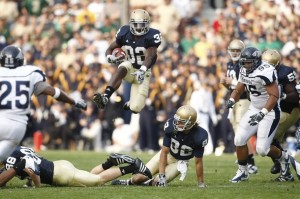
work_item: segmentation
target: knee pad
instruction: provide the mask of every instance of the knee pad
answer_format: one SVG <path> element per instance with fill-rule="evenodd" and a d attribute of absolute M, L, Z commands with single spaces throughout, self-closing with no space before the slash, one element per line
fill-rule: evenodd
<path fill-rule="evenodd" d="M 256 152 L 263 157 L 267 155 L 269 153 L 270 149 L 268 146 L 268 148 L 259 146 L 256 146 Z"/>

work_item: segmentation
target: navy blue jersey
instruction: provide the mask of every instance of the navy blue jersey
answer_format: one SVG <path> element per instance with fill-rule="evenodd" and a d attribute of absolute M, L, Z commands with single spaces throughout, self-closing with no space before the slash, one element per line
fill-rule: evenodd
<path fill-rule="evenodd" d="M 4 165 L 6 170 L 13 167 L 16 164 L 21 161 L 22 158 L 29 155 L 29 156 L 33 157 L 34 161 L 35 161 L 39 168 L 41 184 L 42 183 L 51 185 L 53 180 L 53 176 L 54 166 L 53 162 L 47 160 L 42 157 L 41 157 L 34 152 L 33 149 L 26 147 L 21 146 L 16 148 L 14 152 L 4 161 Z M 24 179 L 29 177 L 27 173 L 23 171 L 22 173 L 18 174 L 19 179 Z"/>
<path fill-rule="evenodd" d="M 231 77 L 230 78 L 237 81 L 239 79 L 240 67 L 238 62 L 235 64 L 231 61 L 227 63 L 227 77 Z M 240 97 L 240 99 L 247 99 L 247 92 L 245 91 Z M 235 90 L 235 85 L 233 89 L 233 87 L 231 87 L 231 93 L 234 88 Z"/>
<path fill-rule="evenodd" d="M 296 81 L 296 74 L 295 70 L 291 67 L 286 66 L 282 64 L 281 63 L 277 70 L 278 82 L 281 86 L 282 84 L 282 88 L 285 88 L 286 85 Z M 291 113 L 292 109 L 299 106 L 298 103 L 296 103 L 286 102 L 285 100 L 281 100 L 280 103 L 281 110 L 284 112 Z M 284 90 L 283 90 L 284 92 L 286 91 Z"/>
<path fill-rule="evenodd" d="M 150 28 L 148 32 L 144 35 L 138 36 L 133 35 L 130 31 L 130 26 L 126 25 L 121 27 L 118 31 L 116 35 L 116 43 L 121 46 L 122 46 L 122 49 L 126 51 L 127 56 L 127 60 L 131 62 L 134 68 L 140 69 L 141 64 L 142 66 L 145 59 L 145 54 L 146 50 L 150 47 L 158 47 L 161 43 L 161 34 L 158 30 Z M 151 64 L 152 67 L 155 64 L 156 60 L 155 58 Z"/>
<path fill-rule="evenodd" d="M 194 157 L 200 158 L 203 157 L 204 149 L 208 142 L 208 134 L 206 130 L 197 125 L 196 125 L 190 129 L 190 132 L 186 134 L 182 132 L 174 130 L 173 120 L 175 119 L 171 118 L 165 123 L 164 130 L 165 133 L 163 141 L 163 145 L 166 147 L 170 148 L 170 153 L 175 159 L 180 160 L 188 160 Z"/>

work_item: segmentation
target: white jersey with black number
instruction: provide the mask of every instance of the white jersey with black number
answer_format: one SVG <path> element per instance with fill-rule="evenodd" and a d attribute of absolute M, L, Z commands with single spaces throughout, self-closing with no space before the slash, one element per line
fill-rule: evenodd
<path fill-rule="evenodd" d="M 27 116 L 30 112 L 30 103 L 31 97 L 33 93 L 35 84 L 42 81 L 46 81 L 45 75 L 39 67 L 28 65 L 11 69 L 3 67 L 0 67 L 0 119 L 5 118 L 13 120 L 27 124 L 28 117 Z"/>
<path fill-rule="evenodd" d="M 239 79 L 238 81 L 244 84 L 250 96 L 251 103 L 255 108 L 262 109 L 265 105 L 268 100 L 269 96 L 268 94 L 265 86 L 270 84 L 274 82 L 275 80 L 277 83 L 277 73 L 274 67 L 266 63 L 262 63 L 260 66 L 255 69 L 252 73 L 246 74 L 246 70 L 242 67 L 240 71 Z"/>

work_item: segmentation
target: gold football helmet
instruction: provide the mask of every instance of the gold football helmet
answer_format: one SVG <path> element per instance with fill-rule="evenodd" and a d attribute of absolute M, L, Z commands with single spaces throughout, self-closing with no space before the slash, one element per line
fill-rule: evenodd
<path fill-rule="evenodd" d="M 183 131 L 191 129 L 196 123 L 197 121 L 197 114 L 196 110 L 192 107 L 188 105 L 183 105 L 185 106 L 181 106 L 176 112 L 174 116 L 174 122 L 173 120 L 174 127 L 176 131 Z"/>
<path fill-rule="evenodd" d="M 228 47 L 228 52 L 233 62 L 234 61 L 238 61 L 240 59 L 241 53 L 245 48 L 245 44 L 240 40 L 236 39 L 231 41 Z"/>
<path fill-rule="evenodd" d="M 278 67 L 281 59 L 281 56 L 278 51 L 271 49 L 267 50 L 262 54 L 262 61 L 266 62 L 267 63 L 268 63 L 276 68 Z"/>
<path fill-rule="evenodd" d="M 150 17 L 147 11 L 146 11 L 142 9 L 136 9 L 131 12 L 130 21 L 129 20 L 130 26 L 130 30 L 132 34 L 139 36 L 146 34 L 149 30 L 150 21 Z"/>

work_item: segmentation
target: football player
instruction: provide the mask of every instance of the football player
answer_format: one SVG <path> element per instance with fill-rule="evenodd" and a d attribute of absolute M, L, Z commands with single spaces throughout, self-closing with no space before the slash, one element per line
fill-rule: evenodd
<path fill-rule="evenodd" d="M 49 95 L 56 99 L 56 100 L 71 104 L 78 108 L 86 110 L 87 104 L 81 99 L 73 99 L 64 92 L 58 88 L 53 87 L 46 83 L 46 78 L 44 73 L 39 67 L 30 65 L 24 65 L 24 56 L 20 48 L 10 45 L 3 49 L 0 54 L 0 88 L 1 92 L 0 99 L 0 127 L 1 125 L 0 134 L 0 163 L 4 160 L 11 154 L 22 139 L 25 133 L 27 124 L 28 116 L 30 112 L 31 97 L 33 93 L 37 96 L 42 95 Z"/>
<path fill-rule="evenodd" d="M 266 62 L 275 67 L 277 71 L 278 81 L 280 89 L 280 101 L 281 115 L 278 128 L 274 137 L 272 144 L 276 146 L 280 149 L 283 150 L 280 144 L 283 140 L 286 130 L 288 129 L 297 122 L 299 115 L 299 106 L 298 102 L 299 100 L 299 96 L 296 89 L 296 74 L 295 70 L 291 67 L 286 66 L 280 63 L 281 59 L 281 55 L 275 50 L 270 49 L 265 51 L 262 55 L 262 61 Z M 271 173 L 275 174 L 280 172 L 280 161 L 273 159 L 274 164 L 271 169 Z"/>
<path fill-rule="evenodd" d="M 123 79 L 131 84 L 130 101 L 125 103 L 124 108 L 126 110 L 130 110 L 134 113 L 139 113 L 144 106 L 149 90 L 149 86 L 151 75 L 151 67 L 155 64 L 157 57 L 157 49 L 161 43 L 161 35 L 160 31 L 149 27 L 150 21 L 150 17 L 147 11 L 140 9 L 132 10 L 130 18 L 129 25 L 122 26 L 117 32 L 115 41 L 111 43 L 106 52 L 107 61 L 110 63 L 120 63 L 116 72 L 110 80 L 103 94 L 97 93 L 94 96 L 93 100 L 100 109 L 104 109 L 110 97 L 120 86 Z M 126 52 L 127 56 L 126 60 L 120 60 L 122 56 L 117 57 L 112 53 L 115 48 L 121 48 Z"/>
<path fill-rule="evenodd" d="M 231 91 L 235 89 L 237 85 L 240 71 L 239 61 L 241 54 L 241 52 L 245 49 L 245 45 L 241 40 L 235 39 L 230 42 L 230 43 L 228 47 L 228 53 L 231 57 L 231 61 L 227 63 L 227 73 L 226 77 L 221 79 L 220 83 L 222 84 Z M 241 95 L 239 100 L 232 109 L 229 110 L 230 114 L 228 114 L 233 116 L 229 118 L 233 128 L 234 132 L 234 134 L 237 130 L 238 125 L 242 117 L 248 109 L 250 102 L 248 99 L 246 90 Z M 248 170 L 250 174 L 254 174 L 258 172 L 258 168 L 255 165 L 255 163 L 253 153 L 253 149 L 251 144 L 249 140 L 247 143 L 248 151 L 248 156 L 247 160 L 248 164 Z"/>
<path fill-rule="evenodd" d="M 149 170 L 142 162 L 139 158 L 135 159 L 129 156 L 121 154 L 111 154 L 106 162 L 96 167 L 90 172 L 78 169 L 70 162 L 66 160 L 62 160 L 50 161 L 36 154 L 31 148 L 20 146 L 3 162 L 4 169 L 7 170 L 0 174 L 0 186 L 4 186 L 7 182 L 15 176 L 19 177 L 21 179 L 31 179 L 33 182 L 35 187 L 39 187 L 43 184 L 58 186 L 96 186 L 105 184 L 105 183 L 128 173 L 140 173 L 147 176 L 147 178 L 153 178 Z M 129 165 L 121 167 L 113 167 L 113 166 L 126 163 Z"/>
<path fill-rule="evenodd" d="M 226 108 L 232 108 L 246 88 L 249 94 L 250 100 L 250 104 L 249 108 L 242 118 L 235 134 L 234 142 L 236 146 L 236 150 L 239 168 L 238 169 L 235 176 L 230 180 L 233 183 L 248 180 L 249 176 L 247 162 L 248 151 L 247 142 L 252 135 L 257 134 L 256 152 L 262 156 L 268 156 L 272 158 L 280 160 L 281 164 L 281 174 L 275 181 L 290 181 L 294 179 L 290 172 L 289 163 L 289 155 L 284 151 L 282 151 L 275 146 L 271 144 L 279 123 L 280 118 L 279 97 L 279 93 L 276 69 L 269 64 L 261 61 L 261 52 L 257 49 L 252 47 L 248 47 L 243 50 L 239 61 L 241 68 L 238 83 L 236 87 L 231 94 L 230 99 L 226 103 Z"/>
<path fill-rule="evenodd" d="M 164 187 L 181 173 L 180 181 L 184 179 L 187 173 L 188 163 L 190 159 L 195 158 L 197 180 L 199 188 L 205 188 L 203 169 L 203 158 L 204 148 L 207 144 L 208 140 L 208 133 L 197 124 L 197 113 L 195 109 L 188 105 L 180 107 L 176 112 L 173 118 L 168 119 L 164 126 L 164 130 L 165 134 L 163 140 L 163 144 L 162 148 L 146 165 L 153 175 L 158 174 L 157 176 L 149 180 L 144 176 L 139 174 L 134 175 L 131 179 L 125 180 L 118 180 L 112 181 L 112 185 L 146 185 Z"/>

